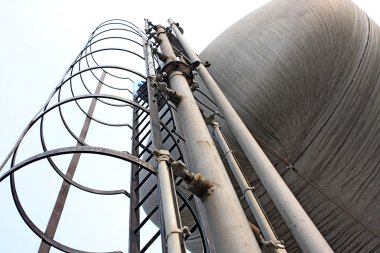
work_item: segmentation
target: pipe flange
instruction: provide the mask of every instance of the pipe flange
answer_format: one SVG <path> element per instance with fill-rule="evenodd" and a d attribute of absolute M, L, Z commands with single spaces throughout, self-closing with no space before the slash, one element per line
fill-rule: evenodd
<path fill-rule="evenodd" d="M 173 72 L 178 71 L 185 77 L 189 85 L 191 85 L 193 82 L 194 76 L 192 72 L 192 68 L 187 64 L 181 61 L 174 60 L 167 63 L 162 67 L 162 71 L 160 72 L 165 72 L 167 75 L 166 80 L 163 80 L 169 83 L 169 78 Z"/>

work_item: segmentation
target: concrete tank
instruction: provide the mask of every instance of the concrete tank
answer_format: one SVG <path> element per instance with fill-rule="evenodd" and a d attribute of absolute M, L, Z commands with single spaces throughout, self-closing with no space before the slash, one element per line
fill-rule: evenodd
<path fill-rule="evenodd" d="M 213 63 L 209 70 L 249 128 L 251 132 L 296 168 L 297 172 L 287 169 L 287 165 L 266 149 L 264 149 L 297 198 L 335 252 L 380 252 L 380 95 L 380 32 L 379 28 L 366 14 L 349 0 L 275 0 L 239 20 L 213 41 L 201 54 L 201 59 Z M 257 189 L 257 193 L 276 231 L 290 252 L 300 252 L 294 239 L 260 183 L 227 127 L 222 127 L 237 155 L 248 178 Z M 250 211 L 246 210 L 250 219 L 254 221 Z"/>

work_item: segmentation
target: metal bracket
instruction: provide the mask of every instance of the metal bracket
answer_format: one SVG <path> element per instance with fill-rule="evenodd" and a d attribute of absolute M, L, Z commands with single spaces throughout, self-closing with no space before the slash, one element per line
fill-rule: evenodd
<path fill-rule="evenodd" d="M 215 127 L 213 126 L 218 126 L 220 125 L 216 122 L 215 121 L 216 116 L 218 116 L 221 114 L 217 111 L 213 112 L 211 115 L 207 116 L 205 115 L 203 111 L 201 113 L 205 121 L 206 125 L 209 125 Z"/>
<path fill-rule="evenodd" d="M 193 83 L 190 84 L 190 90 L 193 92 L 199 88 L 199 83 L 197 81 L 193 80 Z"/>
<path fill-rule="evenodd" d="M 175 23 L 175 24 L 181 33 L 182 35 L 184 32 L 183 28 L 178 24 L 180 23 Z"/>
<path fill-rule="evenodd" d="M 245 198 L 245 193 L 246 195 L 247 191 L 252 191 L 253 192 L 257 189 L 253 186 L 246 188 L 243 193 L 240 199 L 241 199 L 241 200 Z"/>
<path fill-rule="evenodd" d="M 187 183 L 188 189 L 191 192 L 202 200 L 203 200 L 213 192 L 214 188 L 215 185 L 208 180 L 200 174 L 198 173 L 194 173 L 187 170 L 186 166 L 183 162 L 179 161 L 175 161 L 170 165 L 172 166 L 173 174 L 178 177 L 180 177 Z"/>
<path fill-rule="evenodd" d="M 177 92 L 169 88 L 165 82 L 152 82 L 152 86 L 157 90 L 160 92 L 161 92 L 172 102 L 173 102 L 177 107 L 182 100 L 184 98 L 178 94 Z"/>
<path fill-rule="evenodd" d="M 170 234 L 167 235 L 165 239 L 166 239 L 167 242 L 168 238 L 173 234 L 177 234 L 175 233 L 182 234 L 184 236 L 190 236 L 193 234 L 190 231 L 189 227 L 187 226 L 185 226 L 181 229 L 179 229 L 171 231 Z"/>
<path fill-rule="evenodd" d="M 284 244 L 285 243 L 281 240 L 276 241 L 268 240 L 270 241 L 265 240 L 260 234 L 259 238 L 260 242 L 262 245 L 262 249 L 264 253 L 273 253 L 282 252 L 286 252 Z"/>
<path fill-rule="evenodd" d="M 207 61 L 203 63 L 202 61 L 195 61 L 191 63 L 190 62 L 190 67 L 194 70 L 196 70 L 197 67 L 202 64 L 207 68 L 211 66 L 211 63 Z"/>
<path fill-rule="evenodd" d="M 171 162 L 172 164 L 173 158 L 172 156 L 171 156 L 169 151 L 167 150 L 156 150 L 156 148 L 153 152 L 153 154 L 156 158 L 157 163 L 161 163 L 159 162 L 164 161 L 170 164 Z"/>

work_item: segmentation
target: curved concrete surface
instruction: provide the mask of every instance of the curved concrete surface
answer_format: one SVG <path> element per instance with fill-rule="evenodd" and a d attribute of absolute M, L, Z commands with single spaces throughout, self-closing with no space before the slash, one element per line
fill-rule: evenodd
<path fill-rule="evenodd" d="M 282 176 L 335 252 L 380 252 L 380 167 L 380 67 L 380 29 L 362 10 L 348 0 L 274 0 L 235 23 L 209 45 L 201 55 L 201 59 L 212 62 L 210 71 L 253 134 L 273 149 L 283 158 L 297 169 L 299 173 L 286 169 L 287 165 L 271 153 L 264 149 Z M 260 183 L 227 127 L 223 128 L 249 179 L 257 189 L 260 200 L 279 236 L 284 241 L 289 252 L 299 252 L 299 248 Z"/>

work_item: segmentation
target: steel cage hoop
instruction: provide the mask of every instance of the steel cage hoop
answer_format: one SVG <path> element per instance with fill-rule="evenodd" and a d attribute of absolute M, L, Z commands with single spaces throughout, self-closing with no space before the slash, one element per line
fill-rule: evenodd
<path fill-rule="evenodd" d="M 66 83 L 66 82 L 80 74 L 85 72 L 88 71 L 96 69 L 102 69 L 104 72 L 104 69 L 110 68 L 122 70 L 129 72 L 141 77 L 141 78 L 146 79 L 146 76 L 132 69 L 119 66 L 115 65 L 102 65 L 100 66 L 95 66 L 81 70 L 73 74 L 69 77 L 64 80 L 55 90 L 55 92 Z M 54 92 L 53 96 L 55 94 Z"/>
<path fill-rule="evenodd" d="M 91 39 L 92 39 L 101 34 L 104 33 L 111 31 L 124 31 L 129 32 L 138 36 L 141 38 L 141 35 L 127 29 L 116 28 L 112 28 L 107 30 L 106 30 L 99 33 L 94 36 L 91 37 Z M 106 73 L 108 74 L 115 77 L 123 79 L 127 79 L 129 78 L 124 78 L 116 76 L 110 73 Z M 98 64 L 98 63 L 93 56 L 91 56 L 95 63 Z M 90 51 L 92 51 L 91 45 L 90 43 L 89 49 L 90 47 Z"/>
<path fill-rule="evenodd" d="M 126 123 L 118 123 L 120 124 L 108 123 L 104 121 L 100 120 L 99 120 L 94 117 L 89 116 L 87 112 L 85 112 L 81 107 L 80 109 L 85 115 L 87 117 L 96 122 L 105 126 L 114 127 L 127 127 L 131 129 L 131 128 L 130 124 Z M 60 116 L 66 128 L 70 133 L 72 131 L 70 130 L 67 124 L 64 116 L 61 110 L 61 108 L 59 108 Z M 134 107 L 128 104 L 124 106 L 122 107 L 129 107 L 133 108 Z M 82 145 L 84 143 L 78 139 L 78 143 L 79 141 Z M 75 139 L 75 134 L 71 134 Z M 99 99 L 96 100 L 99 101 Z"/>
<path fill-rule="evenodd" d="M 177 194 L 180 198 L 185 204 L 194 219 L 195 223 L 197 226 L 197 228 L 199 231 L 202 242 L 204 252 L 207 252 L 206 247 L 205 239 L 204 236 L 204 232 L 201 226 L 197 216 L 196 215 L 193 209 L 189 203 L 189 200 L 186 199 L 181 192 L 177 189 L 176 190 Z M 194 194 L 190 194 L 194 197 L 192 198 L 195 198 Z M 178 186 L 177 184 L 176 186 Z"/>
<path fill-rule="evenodd" d="M 66 179 L 66 177 L 60 175 L 64 175 L 50 158 L 47 159 L 55 171 L 66 181 L 68 181 L 78 188 L 88 192 L 91 192 L 97 194 L 109 195 L 120 194 L 124 194 L 128 196 L 129 194 L 125 191 L 121 190 L 113 191 L 103 191 L 89 188 L 75 182 L 74 180 Z M 164 128 L 168 135 L 172 140 L 178 152 L 180 157 L 183 157 L 182 151 L 175 140 L 174 136 L 165 124 L 165 123 L 160 120 L 160 125 Z M 43 121 L 44 117 L 47 113 L 51 111 L 52 110 L 49 110 L 39 118 L 41 119 L 40 123 L 40 138 L 43 149 L 45 153 L 47 150 L 45 142 L 45 138 L 43 132 L 41 132 L 43 127 Z M 83 145 L 89 146 L 89 145 L 82 141 L 75 135 L 74 136 L 72 132 L 69 127 L 67 129 L 72 136 L 79 142 Z M 56 105 L 56 107 L 52 108 L 52 109 L 56 109 L 57 106 L 60 109 L 61 107 L 60 105 Z M 142 111 L 147 114 L 149 114 L 147 110 Z M 141 109 L 145 107 L 137 107 Z M 64 123 L 65 125 L 66 127 L 66 123 Z"/>
<path fill-rule="evenodd" d="M 76 97 L 74 97 L 64 100 L 59 103 L 55 104 L 49 111 L 56 108 L 57 107 L 61 110 L 61 105 L 72 101 L 76 101 L 80 99 L 82 99 L 100 97 L 119 100 L 121 101 L 119 97 L 108 95 L 107 96 L 99 94 L 100 95 L 91 94 L 87 95 L 84 95 Z M 180 156 L 183 157 L 183 154 L 174 136 L 170 130 L 162 120 L 160 120 L 160 124 L 161 126 L 167 133 L 170 136 L 178 151 Z M 124 98 L 123 102 L 128 103 L 131 107 L 135 107 L 135 106 L 140 109 L 142 109 L 143 113 L 145 113 L 149 116 L 149 111 L 143 106 L 137 103 L 136 105 L 134 101 L 132 101 Z M 66 128 L 75 140 L 83 145 L 89 145 L 85 143 L 85 142 L 81 140 L 72 132 L 70 128 L 66 123 L 63 116 L 63 122 Z M 48 113 L 44 113 L 42 116 L 47 114 Z M 107 126 L 111 126 L 106 124 L 105 124 Z M 71 101 L 66 101 L 66 100 L 70 100 Z"/>
<path fill-rule="evenodd" d="M 60 243 L 57 241 L 46 236 L 30 219 L 23 208 L 19 200 L 16 188 L 15 189 L 14 174 L 10 175 L 10 180 L 12 196 L 14 202 L 16 206 L 16 208 L 20 215 L 23 220 L 26 224 L 32 231 L 38 237 L 47 244 L 64 252 L 70 253 L 74 252 L 79 253 L 93 253 L 93 251 L 84 251 L 72 248 Z M 111 252 L 104 252 L 105 253 L 123 253 L 120 251 L 113 251 Z M 103 252 L 99 252 L 99 253 L 103 253 Z"/>
<path fill-rule="evenodd" d="M 72 131 L 70 127 L 67 123 L 64 115 L 63 114 L 61 106 L 60 105 L 58 109 L 59 111 L 60 117 L 66 129 L 73 138 L 78 142 L 83 145 L 89 145 L 82 140 Z M 128 123 L 118 124 L 113 124 L 105 122 L 89 116 L 87 112 L 85 112 L 82 108 L 78 106 L 84 115 L 94 121 L 102 125 L 110 127 L 127 127 L 131 129 L 131 127 Z M 133 108 L 134 106 L 128 103 L 126 103 L 126 106 Z M 78 105 L 77 99 L 73 101 Z M 98 101 L 100 100 L 96 98 L 92 98 L 95 99 Z M 78 96 L 75 96 L 71 98 L 74 98 Z M 88 94 L 91 95 L 95 95 L 93 94 Z M 145 111 L 144 111 L 144 112 L 148 113 Z M 60 99 L 59 102 L 61 101 Z"/>
<path fill-rule="evenodd" d="M 72 70 L 78 58 L 82 55 L 83 51 L 85 51 L 86 47 L 90 42 L 92 38 L 93 32 L 89 37 L 85 44 L 84 48 L 80 51 L 76 57 L 75 57 L 73 62 L 64 73 L 60 81 L 50 94 L 47 99 L 43 106 L 40 108 L 32 119 L 23 130 L 20 135 L 15 144 L 11 149 L 6 157 L 0 166 L 0 172 L 15 152 L 17 152 L 18 147 L 27 133 L 31 127 L 32 122 L 44 109 L 50 102 L 52 98 L 53 98 L 57 91 L 66 81 L 65 77 L 66 77 L 68 73 Z M 129 23 L 133 25 L 133 24 L 127 21 L 123 20 L 122 21 Z M 137 74 L 140 75 L 141 77 L 141 74 Z M 136 71 L 131 71 L 134 72 Z"/>
<path fill-rule="evenodd" d="M 70 154 L 80 153 L 87 154 L 94 154 L 103 155 L 120 159 L 137 165 L 151 173 L 156 174 L 156 168 L 149 163 L 128 153 L 123 151 L 119 151 L 107 148 L 88 146 L 74 146 L 68 147 L 55 149 L 44 152 L 38 154 L 28 158 L 15 165 L 14 164 L 15 160 L 12 160 L 12 167 L 2 175 L 0 177 L 0 183 L 9 176 L 17 171 L 22 168 L 37 161 L 44 159 L 48 157 L 52 157 L 61 155 Z"/>
<path fill-rule="evenodd" d="M 124 194 L 128 196 L 129 194 L 128 192 L 124 190 L 110 191 L 104 191 L 92 189 L 79 184 L 72 180 L 68 180 L 65 176 L 62 176 L 63 180 L 67 181 L 71 181 L 75 183 L 71 184 L 78 188 L 87 192 L 90 192 L 96 194 L 111 195 L 120 194 Z M 44 115 L 57 107 L 61 105 L 59 105 L 58 104 L 51 108 L 50 108 L 43 113 L 40 117 L 41 118 L 43 118 Z M 17 148 L 13 154 L 12 161 L 12 167 L 14 164 L 14 162 L 16 158 L 17 154 L 18 146 Z M 72 98 L 68 100 L 70 101 L 64 101 L 61 103 L 66 103 L 71 101 L 74 99 Z M 79 99 L 82 99 L 86 98 L 88 97 L 84 96 Z M 38 120 L 38 119 L 31 125 L 33 126 Z M 62 173 L 55 171 L 61 176 Z M 140 107 L 140 109 L 144 110 L 144 107 Z M 54 166 L 53 169 L 55 169 Z"/>
<path fill-rule="evenodd" d="M 84 50 L 82 50 L 81 55 L 83 55 L 83 52 L 87 52 L 89 48 L 91 53 L 92 50 L 91 47 L 94 43 L 92 43 L 92 41 L 95 37 L 99 35 L 100 34 L 96 34 L 94 37 L 94 33 L 97 31 L 95 30 L 91 35 L 87 44 Z M 129 78 L 125 78 L 117 76 L 113 74 L 109 73 L 106 71 L 105 71 L 107 74 L 112 76 L 116 78 L 124 79 L 128 79 Z M 93 57 L 94 56 L 91 56 L 94 62 L 99 66 L 99 65 Z M 131 39 L 128 39 L 129 41 L 133 41 L 135 43 L 139 44 L 138 42 Z M 110 36 L 103 38 L 104 39 L 108 38 Z M 120 29 L 123 30 L 128 31 L 130 30 Z M 102 32 L 107 32 L 108 30 L 104 31 Z M 127 39 L 128 38 L 126 36 L 125 39 Z M 114 88 L 112 87 L 111 87 L 109 88 Z"/>
<path fill-rule="evenodd" d="M 111 31 L 119 30 L 122 31 L 129 32 L 135 35 L 140 37 L 142 35 L 139 33 L 143 32 L 141 30 L 139 31 L 134 30 L 133 28 L 127 25 L 120 23 L 108 23 L 96 29 L 95 29 L 92 34 L 92 38 L 94 38 L 104 33 Z M 113 26 L 116 28 L 106 28 L 106 26 Z M 105 29 L 104 30 L 100 30 L 103 29 L 104 27 Z"/>
<path fill-rule="evenodd" d="M 104 104 L 112 106 L 115 106 L 122 107 L 127 105 L 120 105 L 109 103 L 106 102 L 100 99 L 97 99 L 97 101 L 99 101 Z M 106 86 L 112 89 L 117 89 L 108 85 L 104 82 L 99 80 L 99 78 L 94 74 L 92 70 L 90 70 L 90 71 L 97 80 Z M 92 93 L 88 88 L 84 82 L 82 78 L 82 73 L 84 72 L 81 72 L 80 77 L 81 80 L 83 85 L 90 95 Z M 70 85 L 71 93 L 74 97 L 75 96 L 73 88 L 72 79 L 70 79 Z M 113 124 L 116 126 L 123 126 L 128 125 L 123 123 L 121 124 Z M 109 49 L 103 49 L 97 51 L 115 50 L 112 48 L 107 48 Z M 86 113 L 83 109 L 78 103 L 77 106 L 84 112 L 82 113 Z M 128 92 L 132 92 L 128 89 L 118 89 L 119 90 L 127 90 Z M 130 52 L 127 50 L 123 50 L 121 51 Z M 82 59 L 86 57 L 88 55 L 84 56 L 83 55 Z M 96 67 L 104 67 L 99 65 Z M 100 122 L 100 120 L 96 120 L 94 121 Z M 132 71 L 125 71 L 130 73 Z M 103 71 L 107 73 L 107 71 L 104 71 L 103 69 Z M 91 54 L 93 53 L 90 53 L 87 55 Z"/>
<path fill-rule="evenodd" d="M 99 24 L 94 30 L 97 30 L 106 25 L 113 22 L 114 21 L 122 21 L 117 23 L 119 23 L 125 26 L 129 27 L 137 32 L 142 30 L 137 26 L 131 22 L 123 19 L 110 19 L 108 20 L 107 20 Z M 122 23 L 120 22 L 124 22 L 127 24 Z"/>
<path fill-rule="evenodd" d="M 143 32 L 141 29 L 136 26 L 132 27 L 130 24 L 126 24 L 119 22 L 106 22 L 96 27 L 91 34 L 92 34 L 92 36 L 97 35 L 102 33 L 106 30 L 108 30 L 109 29 L 101 30 L 101 29 L 107 26 L 116 26 L 125 27 L 124 31 L 125 30 L 127 30 L 137 35 L 138 36 L 140 36 L 140 33 Z M 138 29 L 135 29 L 136 28 Z"/>
<path fill-rule="evenodd" d="M 130 41 L 142 47 L 139 43 L 132 39 L 126 37 L 116 36 L 109 36 L 102 38 L 92 43 L 92 39 L 94 38 L 91 38 L 91 42 L 85 50 L 86 54 L 89 50 L 89 52 L 93 52 L 92 47 L 95 44 L 104 40 L 115 38 L 123 39 L 129 41 Z M 123 79 L 130 79 L 131 78 L 118 76 L 117 75 L 106 72 L 107 74 L 116 78 Z M 96 60 L 92 54 L 91 53 L 91 58 L 94 62 L 95 64 L 99 66 L 100 65 Z M 141 55 L 139 55 L 136 53 L 132 51 L 129 52 L 135 55 L 136 55 L 141 58 Z M 88 65 L 88 60 L 86 57 L 86 59 Z M 107 32 L 106 30 L 105 32 Z M 115 87 L 114 89 L 116 89 Z"/>
<path fill-rule="evenodd" d="M 130 194 L 125 189 L 115 190 L 101 190 L 88 187 L 76 182 L 75 180 L 71 179 L 68 178 L 58 167 L 50 157 L 45 158 L 47 159 L 49 163 L 55 171 L 64 181 L 73 186 L 83 191 L 95 194 L 102 195 L 114 195 L 123 194 L 127 196 L 128 197 L 130 197 Z M 44 152 L 48 151 L 47 147 L 46 149 L 45 138 L 43 132 L 43 123 L 44 117 L 41 117 L 40 130 L 40 138 L 42 147 Z"/>
<path fill-rule="evenodd" d="M 130 103 L 134 105 L 140 109 L 144 111 L 148 111 L 147 109 L 140 105 L 134 102 L 121 97 L 110 95 L 90 94 L 92 95 L 84 95 L 72 98 L 69 98 L 62 101 L 48 108 L 44 111 L 36 118 L 30 122 L 30 126 L 27 131 L 23 137 L 25 137 L 26 134 L 31 128 L 41 117 L 45 115 L 52 110 L 60 106 L 61 105 L 77 100 L 89 98 L 94 98 L 98 97 L 105 98 L 113 99 L 126 102 L 126 103 Z M 11 166 L 15 165 L 14 164 L 14 161 L 17 155 L 17 152 L 19 145 L 22 141 L 22 138 L 20 142 L 17 146 L 14 151 L 11 155 L 12 157 L 12 161 Z"/>
<path fill-rule="evenodd" d="M 91 44 L 88 45 L 86 49 L 86 53 L 89 48 L 91 53 L 92 51 L 91 46 L 95 44 L 104 40 L 113 39 L 121 39 L 129 41 L 138 45 L 142 47 L 142 45 L 136 41 L 132 39 L 126 37 L 116 36 L 108 36 L 95 41 L 92 41 L 93 37 L 91 40 Z M 111 75 L 116 78 L 125 79 L 117 76 L 113 74 L 107 73 L 110 75 Z M 96 61 L 92 55 L 91 56 L 91 57 L 95 63 L 95 64 L 99 66 L 99 65 Z M 111 87 L 113 86 L 107 85 L 108 86 L 111 88 L 115 89 L 119 89 L 122 90 L 121 88 Z M 88 68 L 89 67 L 88 58 L 86 58 L 87 64 Z M 97 78 L 96 75 L 95 78 Z M 133 93 L 131 92 L 130 92 L 131 94 Z M 87 87 L 86 88 L 87 90 Z"/>
<path fill-rule="evenodd" d="M 133 101 L 125 98 L 113 95 L 97 94 L 88 94 L 86 95 L 79 95 L 75 97 L 71 97 L 63 100 L 45 109 L 45 110 L 40 116 L 36 118 L 33 124 L 34 125 L 41 117 L 45 115 L 52 110 L 62 105 L 67 103 L 72 102 L 79 100 L 93 98 L 91 99 L 101 98 L 110 99 L 120 101 L 128 104 L 132 107 L 136 107 L 140 109 L 145 113 L 149 114 L 149 113 L 148 109 Z M 74 134 L 72 137 L 77 141 L 84 145 L 88 145 L 84 142 L 79 140 L 79 138 Z M 105 124 L 107 126 L 112 126 L 113 125 L 109 125 Z M 71 132 L 73 131 L 68 131 Z"/>
<path fill-rule="evenodd" d="M 72 79 L 73 78 L 82 73 L 91 70 L 89 69 L 94 69 L 113 68 L 125 70 L 125 71 L 133 73 L 145 79 L 147 79 L 143 75 L 133 70 L 124 68 L 117 66 L 96 66 L 91 68 L 85 69 L 76 73 L 72 75 L 61 84 L 60 87 L 58 87 L 57 91 L 59 91 L 62 87 L 68 80 L 71 81 Z M 50 99 L 47 104 L 44 107 L 45 110 L 51 101 Z M 128 104 L 125 100 L 121 102 L 124 102 Z M 86 112 L 84 112 L 84 114 L 88 116 Z M 54 95 L 56 92 L 55 90 L 55 92 Z M 116 97 L 118 96 L 113 96 Z M 77 105 L 80 107 L 78 104 Z M 100 123 L 99 120 L 98 122 Z M 109 98 L 108 96 L 107 98 Z M 81 111 L 83 112 L 83 110 Z"/>
<path fill-rule="evenodd" d="M 73 67 L 75 62 L 77 58 L 78 59 L 84 50 L 84 49 L 91 39 L 91 34 L 86 42 L 84 47 L 78 54 L 74 59 L 72 63 L 66 70 L 63 75 L 61 79 L 53 90 L 48 96 L 48 97 L 43 105 L 37 112 L 29 122 L 25 128 L 21 131 L 21 133 L 16 141 L 16 142 L 11 149 L 8 154 L 0 165 L 0 172 L 1 172 L 13 154 L 17 149 L 23 139 L 29 130 L 31 126 L 32 121 L 43 111 L 45 107 L 51 100 L 54 96 L 56 92 L 61 85 L 67 75 Z"/>
<path fill-rule="evenodd" d="M 0 182 L 9 176 L 11 177 L 11 184 L 12 194 L 16 207 L 24 221 L 35 234 L 48 244 L 60 250 L 67 252 L 89 253 L 91 252 L 76 250 L 66 246 L 54 240 L 49 238 L 31 221 L 22 207 L 21 202 L 19 201 L 17 192 L 15 186 L 14 176 L 13 174 L 21 168 L 39 160 L 44 159 L 48 157 L 62 155 L 66 154 L 83 153 L 88 153 L 93 154 L 104 155 L 128 161 L 128 162 L 136 164 L 150 172 L 155 174 L 155 168 L 148 163 L 131 155 L 124 152 L 116 151 L 109 149 L 93 147 L 70 147 L 66 148 L 58 149 L 42 153 L 24 161 L 14 167 L 12 171 L 9 171 L 5 174 L 0 177 Z M 123 154 L 118 156 L 116 153 Z M 114 251 L 114 253 L 121 252 L 119 251 Z"/>
<path fill-rule="evenodd" d="M 33 123 L 30 128 L 40 119 L 41 119 L 48 113 L 54 109 L 58 107 L 59 109 L 61 105 L 71 102 L 83 99 L 96 98 L 103 98 L 112 99 L 120 101 L 131 104 L 134 107 L 136 107 L 141 110 L 145 113 L 149 115 L 149 110 L 134 101 L 112 95 L 90 94 L 88 95 L 83 95 L 75 97 L 72 97 L 65 100 L 60 101 L 59 103 L 55 104 L 50 107 L 45 109 L 45 110 Z M 175 140 L 174 136 L 165 124 L 165 123 L 160 120 L 160 125 L 166 130 L 168 134 L 171 138 L 181 157 L 183 157 L 182 151 Z M 78 137 L 75 134 L 73 137 L 77 141 L 84 145 L 89 146 L 89 145 L 84 142 L 80 141 Z M 16 153 L 15 151 L 15 157 L 16 155 L 17 151 Z"/>
<path fill-rule="evenodd" d="M 125 127 L 131 128 L 131 127 L 128 123 L 118 124 L 113 124 L 98 120 L 96 118 L 92 117 L 89 116 L 88 113 L 79 107 L 81 110 L 85 115 L 87 117 L 96 122 L 105 126 L 114 127 Z M 68 125 L 62 112 L 62 110 L 60 106 L 59 107 L 59 111 L 62 122 L 67 130 L 70 134 L 75 140 L 83 145 L 87 145 L 84 141 L 80 140 L 78 136 L 75 134 L 74 133 Z M 136 105 L 131 104 L 132 100 L 126 99 L 129 102 L 124 101 L 122 102 L 126 103 L 125 107 L 127 106 L 132 108 Z M 93 98 L 93 99 L 97 99 L 97 101 L 101 100 L 97 98 Z M 73 96 L 75 97 L 71 97 L 71 98 L 75 98 L 79 96 Z M 62 101 L 65 101 L 63 100 L 59 100 L 58 103 Z M 75 100 L 73 101 L 77 103 L 78 105 L 77 100 Z M 148 111 L 144 110 L 145 113 L 148 113 Z M 94 94 L 87 94 L 90 95 L 96 95 Z M 88 96 L 86 95 L 80 95 L 83 96 Z M 108 96 L 107 99 L 110 99 Z"/>
<path fill-rule="evenodd" d="M 77 106 L 86 116 L 92 120 L 93 120 L 98 123 L 109 126 L 121 127 L 124 126 L 130 127 L 131 126 L 127 123 L 120 123 L 116 124 L 111 123 L 107 123 L 103 121 L 99 120 L 92 116 L 89 116 L 87 112 L 76 102 Z M 100 102 L 106 105 L 114 107 L 132 107 L 132 106 L 128 104 L 122 105 L 124 104 L 119 104 L 119 105 L 106 102 L 101 99 L 96 99 L 97 102 Z M 76 97 L 76 95 L 74 93 L 72 86 L 72 80 L 70 80 L 70 88 L 72 96 L 72 97 Z M 58 102 L 61 101 L 61 89 L 62 89 L 61 87 L 58 91 Z M 60 108 L 60 112 L 62 118 L 63 116 Z M 95 94 L 91 92 L 90 92 L 87 94 Z M 103 85 L 104 83 L 99 80 Z M 63 122 L 65 125 L 66 126 L 65 122 L 63 120 Z M 86 88 L 86 89 L 88 88 L 84 85 Z"/>
<path fill-rule="evenodd" d="M 130 54 L 137 56 L 143 60 L 145 59 L 136 53 L 125 49 L 117 48 L 102 48 L 85 54 L 80 57 L 75 64 L 76 67 L 78 63 L 79 71 L 83 70 L 80 68 L 81 64 L 81 61 L 85 59 L 93 54 L 104 51 L 122 51 L 128 53 L 132 53 Z M 112 89 L 117 90 L 126 90 L 130 91 L 129 89 L 117 88 L 112 86 L 105 83 L 102 83 L 106 86 Z M 107 74 L 119 79 L 129 79 L 131 82 L 131 79 L 129 78 L 122 78 L 114 75 L 104 70 L 103 71 Z M 99 80 L 95 74 L 94 74 L 91 69 L 91 72 L 95 78 L 99 81 Z M 87 63 L 88 68 L 85 69 L 87 69 L 91 68 L 88 62 Z M 96 62 L 97 65 L 95 66 L 99 67 L 104 65 L 100 65 Z M 74 69 L 72 69 L 71 74 L 73 73 Z M 87 87 L 85 88 L 90 92 Z"/>

